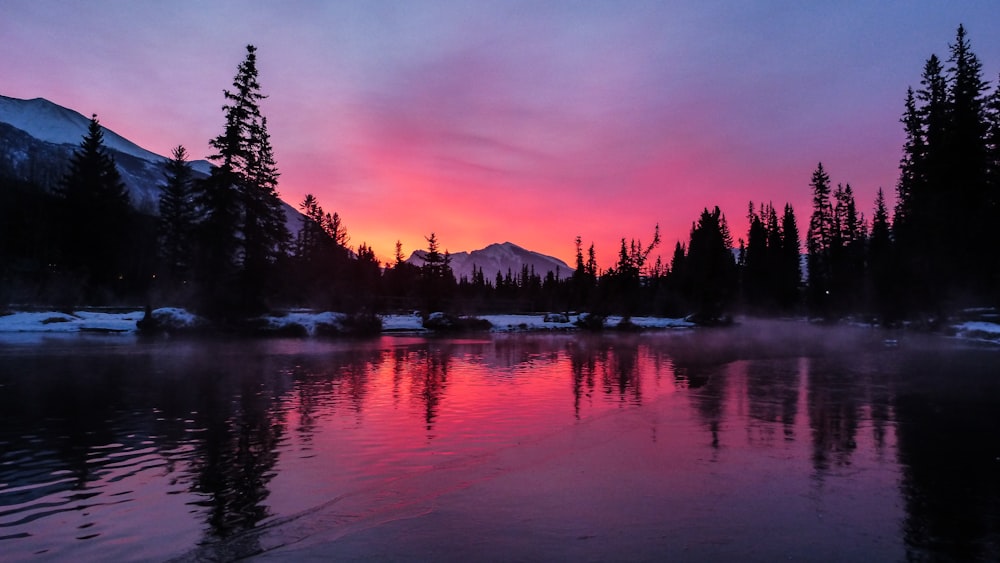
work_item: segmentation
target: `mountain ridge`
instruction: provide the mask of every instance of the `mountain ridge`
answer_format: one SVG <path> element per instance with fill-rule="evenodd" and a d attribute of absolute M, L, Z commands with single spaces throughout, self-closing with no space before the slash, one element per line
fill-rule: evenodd
<path fill-rule="evenodd" d="M 70 156 L 77 148 L 88 131 L 90 120 L 81 113 L 43 98 L 23 99 L 0 95 L 0 171 L 21 180 L 31 181 L 50 189 L 58 183 L 67 169 Z M 153 214 L 158 212 L 159 196 L 165 183 L 165 166 L 170 159 L 142 147 L 102 125 L 105 146 L 113 156 L 134 207 L 142 212 Z M 303 215 L 282 199 L 286 217 L 286 224 L 293 235 L 300 229 Z M 207 176 L 212 168 L 207 160 L 189 161 L 196 175 Z"/>
<path fill-rule="evenodd" d="M 502 243 L 493 243 L 477 250 L 449 253 L 451 267 L 457 280 L 463 278 L 472 279 L 473 267 L 481 269 L 485 278 L 492 283 L 495 279 L 498 271 L 504 278 L 508 271 L 515 277 L 519 276 L 525 266 L 543 278 L 550 272 L 560 277 L 570 276 L 572 269 L 564 262 L 557 258 L 526 249 L 510 241 Z M 422 265 L 426 250 L 415 250 L 405 262 L 420 266 Z"/>

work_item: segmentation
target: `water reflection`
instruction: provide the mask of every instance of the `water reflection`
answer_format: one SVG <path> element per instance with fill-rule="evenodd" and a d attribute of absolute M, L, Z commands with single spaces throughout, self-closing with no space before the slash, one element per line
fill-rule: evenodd
<path fill-rule="evenodd" d="M 1000 555 L 1000 411 L 997 407 L 1000 396 L 997 365 L 994 351 L 970 350 L 958 362 L 953 355 L 923 351 L 905 359 L 902 368 L 907 377 L 907 383 L 896 396 L 894 406 L 898 422 L 898 457 L 904 469 L 901 486 L 906 505 L 904 531 L 910 557 L 919 559 L 925 554 L 946 554 L 957 560 L 997 560 Z"/>
<path fill-rule="evenodd" d="M 801 375 L 806 369 L 807 358 L 780 358 L 778 359 L 767 359 L 750 362 L 739 362 L 745 373 L 746 395 L 749 406 L 748 438 L 751 442 L 761 446 L 773 446 L 779 431 L 782 440 L 793 441 L 795 437 L 795 423 L 798 413 L 799 391 Z"/>
<path fill-rule="evenodd" d="M 678 506 L 692 505 L 671 518 L 692 518 L 711 509 L 697 503 L 723 493 L 698 485 L 710 472 L 685 460 L 708 460 L 737 484 L 722 502 L 735 514 L 756 512 L 752 489 L 775 473 L 786 476 L 774 491 L 791 512 L 822 508 L 859 537 L 896 537 L 902 552 L 880 551 L 898 559 L 993 559 L 1000 555 L 1000 409 L 997 350 L 961 348 L 938 340 L 888 349 L 866 331 L 831 336 L 817 329 L 786 331 L 778 329 L 642 335 L 505 335 L 473 340 L 390 338 L 367 342 L 319 343 L 310 341 L 59 343 L 41 349 L 0 347 L 0 550 L 17 560 L 38 553 L 55 557 L 136 558 L 160 559 L 180 555 L 228 559 L 268 550 L 267 533 L 283 522 L 344 498 L 355 499 L 355 512 L 337 508 L 336 524 L 360 519 L 391 520 L 394 507 L 484 480 L 481 462 L 565 431 L 580 436 L 581 454 L 567 454 L 582 472 L 601 471 L 584 452 L 608 441 L 590 433 L 604 417 L 622 414 L 623 452 L 638 466 L 657 464 L 656 478 L 686 472 L 672 481 L 702 492 Z M 652 428 L 653 440 L 627 441 L 631 427 Z M 638 490 L 662 488 L 664 483 L 630 476 Z M 525 520 L 556 517 L 530 505 Z M 439 481 L 432 478 L 444 466 L 452 477 Z"/>

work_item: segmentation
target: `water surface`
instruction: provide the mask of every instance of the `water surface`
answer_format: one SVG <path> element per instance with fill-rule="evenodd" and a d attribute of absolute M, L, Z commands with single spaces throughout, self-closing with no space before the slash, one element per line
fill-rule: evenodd
<path fill-rule="evenodd" d="M 774 322 L 722 330 L 616 335 L 487 335 L 459 340 L 393 336 L 367 341 L 268 340 L 178 340 L 67 336 L 26 343 L 0 341 L 0 552 L 9 560 L 225 560 L 249 556 L 271 559 L 499 560 L 806 559 L 815 560 L 998 559 L 1000 551 L 1000 351 L 940 338 Z"/>

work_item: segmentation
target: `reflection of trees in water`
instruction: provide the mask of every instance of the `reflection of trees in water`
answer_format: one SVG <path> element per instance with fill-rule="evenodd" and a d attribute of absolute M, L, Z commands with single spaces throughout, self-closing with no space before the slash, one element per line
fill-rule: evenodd
<path fill-rule="evenodd" d="M 694 361 L 690 358 L 680 357 L 675 359 L 674 368 L 674 376 L 677 385 L 688 389 L 688 395 L 695 408 L 700 419 L 710 432 L 712 437 L 711 444 L 713 448 L 718 448 L 720 444 L 719 434 L 724 414 L 724 404 L 727 385 L 726 370 L 727 366 L 723 364 Z"/>
<path fill-rule="evenodd" d="M 101 494 L 83 490 L 102 487 L 101 481 L 110 473 L 108 466 L 123 461 L 103 455 L 112 445 L 116 453 L 142 450 L 147 436 L 154 435 L 168 442 L 184 432 L 160 428 L 157 422 L 150 420 L 150 398 L 157 396 L 155 384 L 151 390 L 136 385 L 152 369 L 149 357 L 137 354 L 108 357 L 84 354 L 70 357 L 40 354 L 29 356 L 6 356 L 0 363 L 0 482 L 10 488 L 21 488 L 18 492 L 4 491 L 3 506 L 26 505 L 47 495 L 57 494 L 61 489 L 79 491 L 68 497 L 75 502 Z M 50 483 L 52 474 L 68 470 L 71 480 Z M 168 460 L 167 469 L 173 470 Z"/>
<path fill-rule="evenodd" d="M 859 411 L 863 398 L 861 387 L 853 370 L 841 366 L 829 358 L 810 358 L 807 364 L 807 405 L 813 445 L 812 459 L 815 471 L 822 475 L 832 467 L 849 465 L 851 456 L 857 447 L 856 434 L 859 423 Z"/>
<path fill-rule="evenodd" d="M 609 397 L 617 395 L 619 403 L 642 404 L 642 370 L 640 364 L 646 357 L 648 350 L 633 334 L 620 337 L 609 337 L 582 335 L 568 343 L 565 350 L 570 362 L 575 416 L 579 419 L 582 399 L 591 399 L 599 381 L 601 391 Z"/>
<path fill-rule="evenodd" d="M 627 401 L 636 404 L 641 404 L 642 393 L 639 366 L 639 350 L 638 343 L 632 339 L 616 341 L 611 348 L 610 362 L 605 362 L 605 368 L 602 377 L 602 383 L 606 394 L 610 395 L 617 391 L 619 401 L 623 403 Z"/>
<path fill-rule="evenodd" d="M 452 357 L 452 349 L 448 346 L 429 346 L 422 349 L 411 351 L 408 355 L 407 362 L 410 379 L 410 388 L 411 396 L 423 406 L 425 428 L 429 432 L 433 430 L 435 420 L 438 414 L 439 405 L 446 391 L 449 365 Z"/>
<path fill-rule="evenodd" d="M 897 451 L 903 474 L 901 489 L 906 509 L 906 517 L 903 526 L 908 558 L 914 560 L 1000 560 L 1000 410 L 997 403 L 1000 398 L 1000 365 L 995 351 L 965 351 L 943 355 L 921 354 L 907 363 L 900 374 L 907 380 L 907 388 L 896 396 L 894 405 L 897 421 Z"/>
<path fill-rule="evenodd" d="M 597 360 L 596 355 L 587 344 L 587 340 L 582 339 L 570 341 L 567 347 L 570 362 L 573 385 L 574 405 L 575 418 L 580 419 L 581 400 L 585 397 L 589 400 L 593 395 L 595 384 L 595 375 L 597 367 Z"/>
<path fill-rule="evenodd" d="M 195 420 L 205 430 L 193 444 L 194 450 L 189 470 L 193 477 L 192 490 L 204 498 L 196 504 L 207 508 L 207 522 L 213 535 L 224 537 L 252 528 L 269 514 L 265 501 L 269 494 L 267 486 L 278 458 L 278 446 L 283 437 L 286 422 L 281 403 L 287 383 L 279 372 L 264 362 L 242 362 L 239 370 L 210 367 L 201 371 L 196 378 L 199 403 Z"/>
<path fill-rule="evenodd" d="M 800 358 L 786 358 L 753 360 L 745 362 L 748 409 L 748 434 L 753 441 L 751 432 L 755 430 L 763 443 L 768 444 L 773 441 L 774 428 L 779 424 L 782 429 L 785 441 L 794 441 L 794 427 L 798 409 L 800 374 Z"/>
<path fill-rule="evenodd" d="M 295 428 L 305 445 L 311 441 L 319 418 L 333 413 L 342 405 L 346 405 L 360 417 L 370 385 L 370 375 L 384 360 L 388 352 L 362 347 L 358 349 L 344 350 L 318 357 L 312 356 L 295 358 L 293 366 L 288 370 L 292 374 L 298 423 Z"/>

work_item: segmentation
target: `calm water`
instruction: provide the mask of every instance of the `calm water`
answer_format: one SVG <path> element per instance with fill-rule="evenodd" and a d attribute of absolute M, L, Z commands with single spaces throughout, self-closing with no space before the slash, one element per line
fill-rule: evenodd
<path fill-rule="evenodd" d="M 724 330 L 633 335 L 490 335 L 469 339 L 387 337 L 370 341 L 320 342 L 308 340 L 192 341 L 79 336 L 0 343 L 0 560 L 226 560 L 254 555 L 263 559 L 526 560 L 997 560 L 1000 552 L 1000 350 L 936 338 L 848 329 L 835 330 L 777 322 Z"/>

